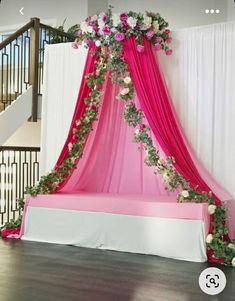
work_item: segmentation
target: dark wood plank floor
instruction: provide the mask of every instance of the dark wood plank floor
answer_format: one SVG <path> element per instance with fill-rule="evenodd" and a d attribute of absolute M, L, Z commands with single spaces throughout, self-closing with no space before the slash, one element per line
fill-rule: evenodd
<path fill-rule="evenodd" d="M 225 267 L 221 268 L 226 274 L 228 283 L 224 292 L 214 297 L 206 295 L 200 291 L 198 284 L 198 277 L 200 273 L 209 264 L 191 263 L 158 257 L 90 249 L 41 243 L 18 241 L 6 241 L 0 240 L 0 301 L 100 301 L 205 301 L 209 300 L 230 301 L 235 300 L 235 269 Z"/>

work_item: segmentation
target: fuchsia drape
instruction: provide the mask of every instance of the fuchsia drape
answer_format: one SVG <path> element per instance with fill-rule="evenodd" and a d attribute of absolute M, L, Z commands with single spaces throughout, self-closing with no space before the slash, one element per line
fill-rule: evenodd
<path fill-rule="evenodd" d="M 124 56 L 128 64 L 132 80 L 137 94 L 139 98 L 141 107 L 156 138 L 166 155 L 175 157 L 176 160 L 175 167 L 179 173 L 183 175 L 190 183 L 192 187 L 198 186 L 199 191 L 205 191 L 209 192 L 211 190 L 201 177 L 190 155 L 180 131 L 180 127 L 175 115 L 175 113 L 165 83 L 161 74 L 159 66 L 151 44 L 146 40 L 144 40 L 144 52 L 137 52 L 135 37 L 132 37 L 124 41 Z"/>
<path fill-rule="evenodd" d="M 155 196 L 156 201 L 169 194 L 164 188 L 161 177 L 155 177 L 153 169 L 145 165 L 144 160 L 145 152 L 138 151 L 139 145 L 132 142 L 134 135 L 134 129 L 126 124 L 123 117 L 124 105 L 124 101 L 117 100 L 116 96 L 119 92 L 119 87 L 113 84 L 108 77 L 103 86 L 104 93 L 101 102 L 101 106 L 99 110 L 98 121 L 94 122 L 92 131 L 87 139 L 82 158 L 68 181 L 61 190 L 61 192 L 73 192 L 80 191 L 119 194 L 126 195 L 135 194 L 147 196 Z M 171 193 L 172 198 L 167 198 L 173 202 L 176 202 L 176 193 Z M 156 147 L 160 148 L 153 134 L 151 132 Z M 140 105 L 137 96 L 134 100 L 137 105 Z M 160 155 L 164 156 L 162 151 Z"/>

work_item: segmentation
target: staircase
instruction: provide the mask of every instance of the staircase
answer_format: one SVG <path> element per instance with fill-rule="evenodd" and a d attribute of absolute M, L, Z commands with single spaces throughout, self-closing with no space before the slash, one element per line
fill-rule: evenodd
<path fill-rule="evenodd" d="M 38 118 L 38 101 L 41 97 L 43 79 L 44 53 L 46 44 L 51 44 L 68 42 L 72 41 L 76 38 L 64 32 L 40 23 L 39 18 L 33 18 L 25 25 L 10 36 L 0 43 L 0 226 L 12 219 L 16 220 L 20 213 L 19 200 L 24 197 L 26 186 L 35 185 L 39 178 L 39 166 L 40 148 L 16 146 L 16 147 L 2 146 L 5 142 L 24 122 L 28 120 L 36 122 Z"/>
<path fill-rule="evenodd" d="M 43 79 L 44 53 L 46 44 L 52 44 L 73 41 L 75 37 L 62 31 L 40 23 L 39 18 L 32 18 L 29 22 L 3 41 L 0 44 L 0 145 L 2 145 L 25 121 L 29 119 L 35 123 L 38 118 L 38 99 L 41 94 Z"/>

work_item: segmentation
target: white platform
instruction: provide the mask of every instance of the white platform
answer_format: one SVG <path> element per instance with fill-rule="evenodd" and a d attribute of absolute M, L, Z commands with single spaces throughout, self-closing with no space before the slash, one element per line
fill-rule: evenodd
<path fill-rule="evenodd" d="M 23 240 L 39 241 L 44 242 L 87 247 L 130 252 L 157 255 L 177 259 L 198 262 L 203 262 L 207 260 L 205 238 L 205 226 L 203 220 L 197 220 L 166 218 L 143 216 L 137 216 L 121 214 L 115 214 L 99 212 L 91 212 L 72 210 L 51 208 L 33 207 L 28 206 L 25 218 Z"/>

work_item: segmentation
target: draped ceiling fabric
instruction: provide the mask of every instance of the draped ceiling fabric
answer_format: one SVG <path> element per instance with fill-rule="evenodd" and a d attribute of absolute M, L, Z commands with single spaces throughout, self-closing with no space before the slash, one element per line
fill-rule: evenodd
<path fill-rule="evenodd" d="M 123 108 L 123 103 L 115 100 L 116 88 L 106 81 L 105 86 L 105 93 L 101 103 L 103 103 L 100 111 L 99 122 L 94 125 L 94 130 L 89 136 L 84 151 L 84 156 L 80 161 L 77 168 L 65 184 L 59 191 L 75 191 L 79 190 L 88 191 L 130 193 L 152 194 L 161 195 L 167 194 L 162 186 L 161 182 L 153 173 L 151 169 L 144 166 L 143 159 L 143 154 L 137 151 L 138 145 L 131 142 L 133 131 L 126 126 L 121 115 Z M 146 52 L 141 54 L 137 53 L 132 41 L 128 40 L 125 44 L 125 56 L 128 62 L 135 88 L 138 95 L 135 100 L 144 111 L 148 122 L 152 129 L 153 134 L 166 154 L 175 156 L 177 162 L 176 169 L 191 181 L 192 185 L 199 185 L 200 190 L 212 190 L 219 199 L 225 200 L 231 198 L 209 175 L 196 159 L 188 143 L 185 139 L 174 112 L 159 69 L 158 63 L 156 62 L 150 47 L 146 44 Z M 81 87 L 79 97 L 75 111 L 73 121 L 77 119 L 84 109 L 81 100 L 88 92 L 83 80 Z M 66 155 L 67 151 L 67 144 L 70 138 L 68 137 L 67 141 L 57 163 L 57 166 Z M 86 71 L 92 70 L 92 59 L 88 57 L 86 67 Z M 145 63 L 139 64 L 143 58 Z"/>

